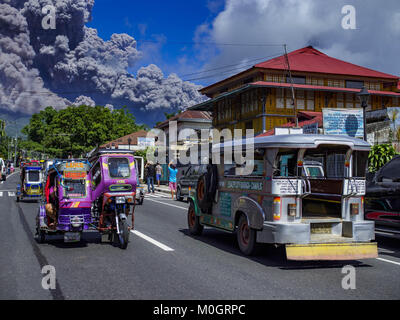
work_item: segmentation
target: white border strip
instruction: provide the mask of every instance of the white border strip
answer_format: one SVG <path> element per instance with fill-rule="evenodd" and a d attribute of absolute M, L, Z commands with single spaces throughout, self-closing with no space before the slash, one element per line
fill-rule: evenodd
<path fill-rule="evenodd" d="M 398 262 L 396 262 L 389 260 L 381 258 L 376 258 L 376 259 L 381 261 L 390 263 L 398 265 L 400 265 L 400 263 Z"/>
<path fill-rule="evenodd" d="M 145 200 L 150 201 L 162 204 L 169 206 L 174 207 L 185 210 L 186 211 L 189 209 L 184 207 L 183 207 L 167 203 L 159 201 L 158 201 L 151 199 L 147 199 Z"/>
<path fill-rule="evenodd" d="M 135 230 L 131 230 L 132 233 L 140 237 L 158 247 L 165 251 L 173 251 L 175 250 L 155 240 L 148 236 L 147 236 L 140 232 Z"/>

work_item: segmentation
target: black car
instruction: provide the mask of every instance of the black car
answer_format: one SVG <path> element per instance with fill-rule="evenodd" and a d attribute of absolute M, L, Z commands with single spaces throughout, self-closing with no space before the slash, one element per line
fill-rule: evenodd
<path fill-rule="evenodd" d="M 387 233 L 400 236 L 400 156 L 396 156 L 378 171 L 376 173 L 371 180 L 367 182 L 365 216 L 366 219 L 375 221 L 376 231 L 380 233 Z"/>
<path fill-rule="evenodd" d="M 186 197 L 190 195 L 196 188 L 199 177 L 207 171 L 207 165 L 190 165 L 179 168 L 178 167 L 177 184 L 177 200 L 182 201 Z"/>

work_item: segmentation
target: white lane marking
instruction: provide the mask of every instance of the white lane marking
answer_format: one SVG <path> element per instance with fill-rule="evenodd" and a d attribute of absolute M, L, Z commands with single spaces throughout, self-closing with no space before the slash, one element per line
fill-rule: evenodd
<path fill-rule="evenodd" d="M 0 197 L 3 197 L 3 192 L 0 192 Z"/>
<path fill-rule="evenodd" d="M 131 230 L 132 233 L 138 236 L 151 243 L 165 251 L 173 251 L 175 250 L 163 244 L 140 232 L 135 230 Z"/>
<path fill-rule="evenodd" d="M 8 196 L 11 197 L 15 196 L 15 192 L 8 192 Z"/>
<path fill-rule="evenodd" d="M 185 210 L 189 210 L 188 209 L 183 207 L 167 203 L 159 201 L 157 201 L 152 199 L 148 199 L 146 200 L 162 204 L 169 206 L 174 207 Z"/>
<path fill-rule="evenodd" d="M 8 179 L 10 177 L 17 173 L 19 173 L 19 171 L 15 171 L 15 172 L 7 176 Z"/>
<path fill-rule="evenodd" d="M 156 198 L 171 198 L 171 195 L 161 194 L 146 194 L 146 196 Z"/>
<path fill-rule="evenodd" d="M 398 265 L 400 265 L 400 263 L 398 262 L 396 262 L 389 260 L 381 258 L 376 258 L 376 259 L 381 261 L 390 263 Z"/>

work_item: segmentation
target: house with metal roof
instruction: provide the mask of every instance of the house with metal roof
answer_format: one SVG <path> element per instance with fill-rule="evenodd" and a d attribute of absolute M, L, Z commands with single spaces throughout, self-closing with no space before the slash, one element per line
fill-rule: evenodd
<path fill-rule="evenodd" d="M 213 118 L 213 127 L 217 129 L 254 129 L 256 135 L 265 133 L 274 128 L 288 125 L 295 122 L 296 118 L 304 112 L 317 112 L 321 113 L 323 108 L 361 108 L 361 103 L 358 96 L 363 86 L 369 91 L 370 97 L 366 111 L 371 112 L 400 106 L 400 80 L 398 76 L 376 71 L 331 57 L 309 46 L 261 63 L 235 75 L 201 89 L 200 92 L 211 99 L 189 108 L 189 110 L 208 111 L 212 112 Z"/>

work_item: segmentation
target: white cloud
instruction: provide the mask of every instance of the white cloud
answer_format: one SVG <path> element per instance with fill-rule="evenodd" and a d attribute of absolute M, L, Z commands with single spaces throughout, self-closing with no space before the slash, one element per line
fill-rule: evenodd
<path fill-rule="evenodd" d="M 400 66 L 398 56 L 400 49 L 399 33 L 400 25 L 399 0 L 389 0 L 382 2 L 371 0 L 354 0 L 352 4 L 356 9 L 357 30 L 344 30 L 341 23 L 344 16 L 341 12 L 343 6 L 348 4 L 348 0 L 329 1 L 311 0 L 226 0 L 224 10 L 219 13 L 211 23 L 206 22 L 198 26 L 194 37 L 195 41 L 202 42 L 260 44 L 287 44 L 289 52 L 309 45 L 336 58 L 345 60 L 384 72 L 400 75 Z M 283 47 L 275 46 L 224 46 L 216 44 L 213 52 L 209 50 L 200 50 L 197 58 L 204 61 L 204 69 L 227 65 L 240 62 L 247 58 L 255 58 L 267 56 L 274 54 L 283 54 Z M 227 75 L 221 75 L 218 79 L 227 77 Z M 235 70 L 232 74 L 239 72 Z"/>

